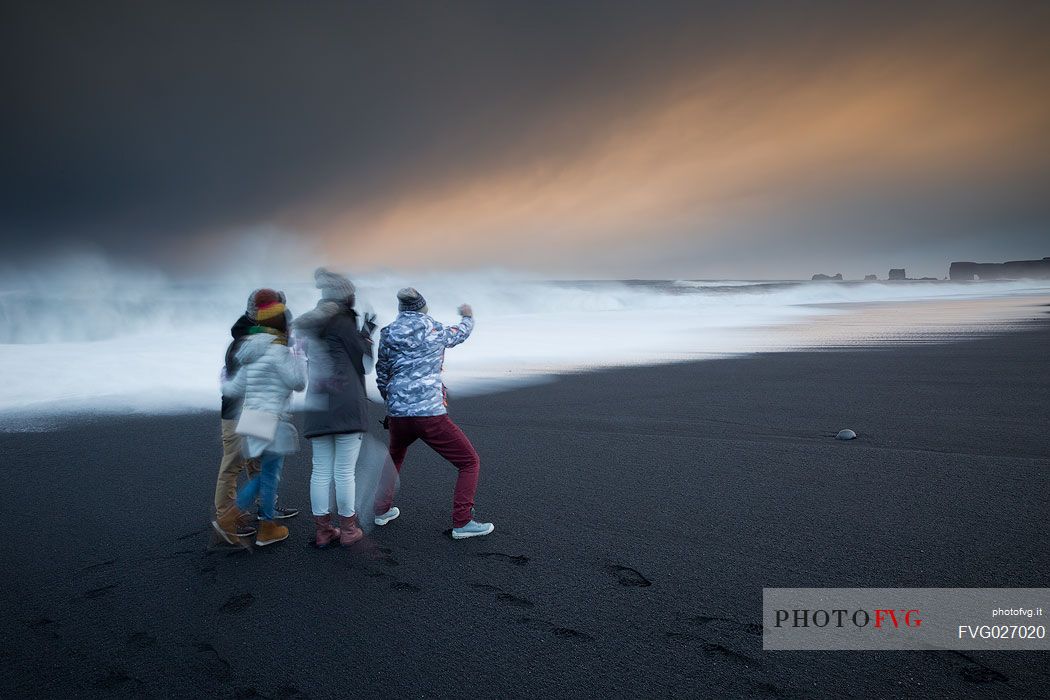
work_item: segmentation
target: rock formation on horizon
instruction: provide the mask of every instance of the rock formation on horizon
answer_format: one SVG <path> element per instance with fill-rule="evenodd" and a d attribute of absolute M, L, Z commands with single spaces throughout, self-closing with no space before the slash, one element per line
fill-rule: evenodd
<path fill-rule="evenodd" d="M 838 273 L 832 276 L 824 275 L 826 274 L 817 273 L 812 276 L 811 281 L 842 281 L 843 277 L 841 273 Z"/>
<path fill-rule="evenodd" d="M 1050 279 L 1050 257 L 1045 257 L 1040 260 L 1023 260 L 998 263 L 952 262 L 950 266 L 949 275 L 950 280 L 1005 280 L 1029 278 L 1034 279 Z"/>

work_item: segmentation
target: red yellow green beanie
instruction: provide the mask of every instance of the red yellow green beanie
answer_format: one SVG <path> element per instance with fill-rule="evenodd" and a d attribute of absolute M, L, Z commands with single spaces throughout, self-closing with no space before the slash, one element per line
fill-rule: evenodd
<path fill-rule="evenodd" d="M 286 305 L 276 301 L 268 303 L 259 306 L 256 313 L 256 320 L 259 325 L 270 326 L 272 321 L 277 318 L 283 318 L 286 310 Z"/>

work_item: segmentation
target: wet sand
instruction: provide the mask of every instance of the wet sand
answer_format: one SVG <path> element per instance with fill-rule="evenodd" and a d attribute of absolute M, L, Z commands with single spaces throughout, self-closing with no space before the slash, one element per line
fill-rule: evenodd
<path fill-rule="evenodd" d="M 80 420 L 52 432 L 1 434 L 6 534 L 0 542 L 5 571 L 1 696 L 374 697 L 589 697 L 1040 696 L 1050 684 L 1045 656 L 1037 652 L 762 652 L 760 617 L 762 586 L 1046 587 L 1050 572 L 1046 527 L 1050 489 L 1050 324 L 1035 321 L 1022 331 L 949 344 L 848 351 L 788 353 L 580 374 L 539 386 L 453 401 L 452 413 L 483 456 L 478 515 L 498 524 L 491 537 L 453 543 L 447 536 L 454 470 L 420 444 L 410 452 L 399 499 L 402 518 L 372 533 L 372 546 L 352 553 L 309 548 L 308 448 L 287 463 L 281 500 L 304 508 L 288 542 L 250 553 L 214 547 L 206 519 L 220 453 L 218 413 Z M 847 426 L 861 437 L 845 444 L 830 437 Z"/>

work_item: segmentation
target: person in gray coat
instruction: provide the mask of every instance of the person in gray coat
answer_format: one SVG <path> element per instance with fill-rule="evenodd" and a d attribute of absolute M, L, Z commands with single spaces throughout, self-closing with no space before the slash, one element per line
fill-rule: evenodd
<path fill-rule="evenodd" d="M 353 545 L 363 537 L 356 515 L 356 463 L 367 428 L 368 408 L 364 377 L 367 360 L 372 354 L 371 330 L 375 327 L 373 318 L 360 321 L 354 308 L 355 288 L 347 278 L 320 268 L 315 273 L 315 282 L 323 296 L 316 308 L 300 316 L 295 323 L 295 329 L 305 339 L 309 368 L 309 379 L 304 411 L 304 436 L 310 439 L 313 454 L 311 480 L 311 505 L 316 527 L 314 546 L 325 548 L 336 542 L 345 547 Z M 332 523 L 331 496 L 334 487 L 339 527 Z"/>

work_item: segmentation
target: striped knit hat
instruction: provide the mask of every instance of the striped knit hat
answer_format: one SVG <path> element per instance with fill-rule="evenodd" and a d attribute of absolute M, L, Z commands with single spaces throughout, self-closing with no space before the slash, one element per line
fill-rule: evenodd
<path fill-rule="evenodd" d="M 397 294 L 399 304 L 399 311 L 407 311 L 418 312 L 426 309 L 427 303 L 424 297 L 414 288 L 409 287 L 401 289 Z"/>
<path fill-rule="evenodd" d="M 253 291 L 249 297 L 246 309 L 246 314 L 250 320 L 256 320 L 259 307 L 268 304 L 276 302 L 285 303 L 285 298 L 283 293 L 269 288 L 261 288 Z"/>
<path fill-rule="evenodd" d="M 287 308 L 285 304 L 279 301 L 273 301 L 259 306 L 256 313 L 256 321 L 259 326 L 271 328 L 282 331 L 287 330 L 287 320 L 286 316 Z"/>

